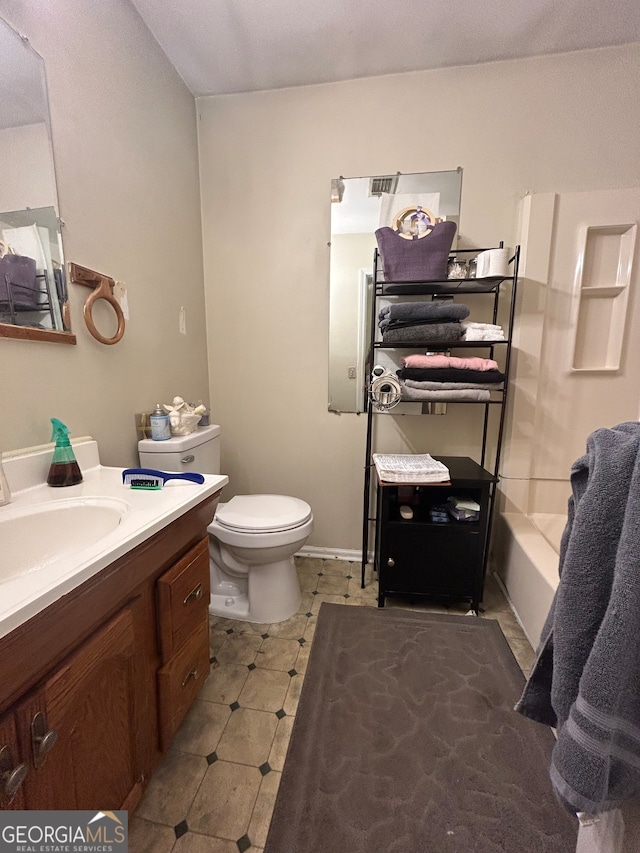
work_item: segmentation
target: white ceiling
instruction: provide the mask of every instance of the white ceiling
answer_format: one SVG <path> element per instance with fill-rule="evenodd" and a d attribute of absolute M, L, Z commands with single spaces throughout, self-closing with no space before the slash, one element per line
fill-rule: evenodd
<path fill-rule="evenodd" d="M 219 0 L 131 0 L 194 95 L 223 94 L 338 81 L 362 77 L 570 51 L 640 41 L 640 2 L 636 0 L 437 0 Z"/>

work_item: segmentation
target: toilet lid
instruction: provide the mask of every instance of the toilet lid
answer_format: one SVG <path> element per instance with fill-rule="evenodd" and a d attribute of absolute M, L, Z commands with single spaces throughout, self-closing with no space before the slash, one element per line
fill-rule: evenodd
<path fill-rule="evenodd" d="M 228 502 L 218 508 L 215 518 L 220 525 L 231 530 L 250 532 L 277 532 L 299 527 L 311 518 L 311 507 L 304 501 L 293 497 L 276 495 L 240 495 L 234 497 Z"/>

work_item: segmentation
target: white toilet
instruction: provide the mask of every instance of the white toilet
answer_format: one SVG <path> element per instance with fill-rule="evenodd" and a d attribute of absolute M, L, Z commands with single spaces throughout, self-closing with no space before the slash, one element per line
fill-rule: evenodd
<path fill-rule="evenodd" d="M 211 589 L 210 610 L 212 614 L 239 620 L 268 624 L 283 621 L 296 613 L 301 600 L 299 584 L 293 556 L 305 543 L 313 529 L 313 518 L 310 506 L 298 498 L 276 495 L 237 495 L 227 503 L 219 504 L 213 522 L 209 525 Z M 220 459 L 220 426 L 212 425 L 197 430 L 190 435 L 173 437 L 165 441 L 143 440 L 138 443 L 141 466 L 167 471 L 196 471 L 200 473 L 219 473 Z"/>

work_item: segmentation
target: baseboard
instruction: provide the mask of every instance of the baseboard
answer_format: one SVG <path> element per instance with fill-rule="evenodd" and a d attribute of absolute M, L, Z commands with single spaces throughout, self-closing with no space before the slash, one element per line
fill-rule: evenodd
<path fill-rule="evenodd" d="M 312 546 L 305 546 L 297 552 L 296 556 L 323 559 L 334 559 L 360 563 L 361 559 L 362 551 L 353 549 L 340 549 Z"/>
<path fill-rule="evenodd" d="M 508 591 L 502 579 L 494 567 L 492 571 L 492 575 L 504 596 L 510 608 L 525 636 L 534 651 L 536 650 L 537 644 L 533 642 L 522 621 L 513 603 L 510 598 Z"/>

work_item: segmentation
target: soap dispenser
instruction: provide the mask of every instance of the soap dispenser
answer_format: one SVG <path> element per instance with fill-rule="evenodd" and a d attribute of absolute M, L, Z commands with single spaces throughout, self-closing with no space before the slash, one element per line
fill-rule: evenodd
<path fill-rule="evenodd" d="M 77 462 L 69 439 L 68 428 L 56 418 L 52 418 L 51 422 L 53 427 L 52 438 L 56 443 L 47 481 L 48 485 L 58 487 L 75 485 L 84 479 Z"/>

